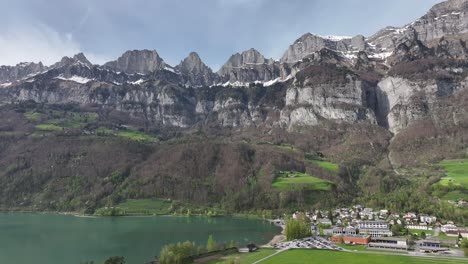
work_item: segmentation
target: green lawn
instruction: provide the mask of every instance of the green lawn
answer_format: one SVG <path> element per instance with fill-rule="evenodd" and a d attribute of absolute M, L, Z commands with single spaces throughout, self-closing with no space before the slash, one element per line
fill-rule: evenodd
<path fill-rule="evenodd" d="M 339 167 L 337 164 L 328 161 L 318 160 L 308 160 L 311 162 L 325 169 L 329 170 L 333 172 L 337 172 Z"/>
<path fill-rule="evenodd" d="M 39 124 L 34 127 L 38 130 L 45 131 L 58 131 L 63 130 L 63 128 L 59 126 L 52 124 Z"/>
<path fill-rule="evenodd" d="M 275 249 L 263 248 L 255 252 L 251 253 L 238 253 L 230 255 L 227 256 L 220 259 L 208 261 L 203 263 L 210 264 L 228 264 L 232 263 L 241 264 L 250 264 L 263 258 L 275 253 Z"/>
<path fill-rule="evenodd" d="M 117 136 L 123 137 L 138 141 L 155 141 L 156 139 L 152 136 L 148 134 L 141 132 L 137 130 L 131 129 L 126 129 L 124 130 L 120 130 L 117 132 Z"/>
<path fill-rule="evenodd" d="M 464 188 L 468 188 L 468 159 L 461 160 L 444 160 L 438 164 L 445 169 L 447 176 L 441 179 L 439 183 L 445 186 L 451 185 L 456 186 L 463 186 Z"/>
<path fill-rule="evenodd" d="M 330 190 L 333 183 L 304 173 L 287 171 L 282 171 L 284 172 L 279 173 L 272 185 L 275 188 L 282 190 L 305 189 L 312 190 L 321 190 L 326 191 Z"/>
<path fill-rule="evenodd" d="M 414 229 L 410 229 L 408 230 L 410 234 L 418 234 L 419 238 L 420 237 L 422 232 L 423 232 L 427 235 L 434 235 L 434 231 L 432 230 L 424 230 Z"/>
<path fill-rule="evenodd" d="M 291 264 L 316 263 L 359 264 L 426 264 L 467 263 L 467 261 L 463 259 L 437 258 L 431 258 L 415 257 L 394 255 L 362 253 L 345 252 L 322 250 L 288 250 L 272 257 L 261 262 L 263 264 L 282 264 L 286 263 Z"/>
<path fill-rule="evenodd" d="M 24 114 L 25 118 L 31 121 L 37 121 L 41 119 L 43 116 L 44 118 L 44 114 L 39 113 L 34 111 L 29 111 L 25 113 Z"/>
<path fill-rule="evenodd" d="M 50 118 L 43 123 L 36 126 L 36 129 L 46 131 L 54 131 L 73 128 L 78 129 L 86 127 L 88 124 L 92 124 L 96 122 L 99 114 L 86 112 L 81 113 L 69 112 L 63 112 L 55 111 L 50 114 Z M 45 116 L 41 114 L 34 112 L 28 112 L 24 115 L 28 120 L 37 121 Z"/>
<path fill-rule="evenodd" d="M 461 199 L 468 200 L 468 192 L 464 192 L 460 190 L 453 190 L 455 191 L 451 191 L 444 195 L 443 195 L 442 199 L 445 200 L 456 200 Z"/>

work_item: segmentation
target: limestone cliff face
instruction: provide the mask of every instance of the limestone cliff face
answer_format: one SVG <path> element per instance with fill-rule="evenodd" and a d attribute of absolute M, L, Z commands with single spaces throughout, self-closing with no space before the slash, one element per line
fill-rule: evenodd
<path fill-rule="evenodd" d="M 346 75 L 346 81 L 339 83 L 322 83 L 310 84 L 302 87 L 298 86 L 288 88 L 286 95 L 286 106 L 281 112 L 281 124 L 288 127 L 290 129 L 296 126 L 311 126 L 319 124 L 322 120 L 329 120 L 337 122 L 355 123 L 361 121 L 365 121 L 371 123 L 376 123 L 375 115 L 372 109 L 368 108 L 365 96 L 366 87 L 363 84 L 356 76 Z"/>
<path fill-rule="evenodd" d="M 353 38 L 341 38 L 323 37 L 319 36 L 309 33 L 302 36 L 293 43 L 284 54 L 281 59 L 281 62 L 290 63 L 294 63 L 313 53 L 321 50 L 325 48 L 341 52 L 346 52 L 352 49 L 361 50 L 365 49 L 364 37 L 360 36 Z"/>
<path fill-rule="evenodd" d="M 42 62 L 36 63 L 28 63 L 24 62 L 26 63 L 20 63 L 15 66 L 0 66 L 0 84 L 5 83 L 11 82 L 31 76 L 39 73 L 44 71 L 48 68 L 41 63 Z"/>
<path fill-rule="evenodd" d="M 418 39 L 426 43 L 430 42 L 433 40 L 441 38 L 445 36 L 457 35 L 466 39 L 465 33 L 468 33 L 468 0 L 449 0 L 436 5 L 423 17 L 411 24 L 417 33 Z"/>
<path fill-rule="evenodd" d="M 158 70 L 164 69 L 166 64 L 156 51 L 144 50 L 134 50 L 126 52 L 120 57 L 115 61 L 111 61 L 103 65 L 104 68 L 116 71 L 128 73 L 133 74 L 137 73 L 146 74 Z"/>
<path fill-rule="evenodd" d="M 8 103 L 31 100 L 41 103 L 95 105 L 105 108 L 113 108 L 144 118 L 149 122 L 165 126 L 187 128 L 198 125 L 212 125 L 237 128 L 251 126 L 256 127 L 293 129 L 302 126 L 313 126 L 325 122 L 367 123 L 383 125 L 396 135 L 419 120 L 435 120 L 439 103 L 467 86 L 468 68 L 468 50 L 466 44 L 468 33 L 468 0 L 451 0 L 436 5 L 425 15 L 418 20 L 401 28 L 387 27 L 368 38 L 362 36 L 348 37 L 319 36 L 308 33 L 302 36 L 290 46 L 279 61 L 266 58 L 254 48 L 234 55 L 215 74 L 194 51 L 174 68 L 163 61 L 156 51 L 140 50 L 127 51 L 119 58 L 101 66 L 91 64 L 82 53 L 65 58 L 50 67 L 32 63 L 0 67 L 0 102 Z"/>
<path fill-rule="evenodd" d="M 177 67 L 176 65 L 176 70 L 182 74 L 184 81 L 183 85 L 190 86 L 210 86 L 215 84 L 219 82 L 219 77 L 204 63 L 196 52 L 191 52 L 188 57 L 183 60 Z"/>
<path fill-rule="evenodd" d="M 219 75 L 222 82 L 239 83 L 246 84 L 256 82 L 265 82 L 273 80 L 279 77 L 283 77 L 289 74 L 287 69 L 272 59 L 267 59 L 256 50 L 254 49 L 250 49 L 246 51 L 232 55 L 229 59 L 221 68 L 217 73 Z"/>
<path fill-rule="evenodd" d="M 378 104 L 379 108 L 376 112 L 381 113 L 386 120 L 390 131 L 396 134 L 403 130 L 415 121 L 426 119 L 431 119 L 437 115 L 436 111 L 438 103 L 459 90 L 464 90 L 468 85 L 468 80 L 465 79 L 458 82 L 442 81 L 433 79 L 416 81 L 400 77 L 386 77 L 378 85 Z"/>

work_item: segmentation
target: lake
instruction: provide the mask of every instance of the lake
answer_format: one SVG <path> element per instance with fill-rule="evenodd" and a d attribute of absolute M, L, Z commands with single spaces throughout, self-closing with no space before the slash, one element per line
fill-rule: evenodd
<path fill-rule="evenodd" d="M 269 241 L 275 234 L 279 232 L 279 228 L 267 222 L 253 219 L 226 217 L 175 217 L 171 216 L 149 217 L 105 217 L 101 218 L 85 217 L 77 217 L 69 215 L 45 214 L 16 214 L 0 213 L 0 263 L 24 264 L 28 263 L 51 264 L 70 264 L 93 260 L 98 264 L 102 263 L 109 256 L 124 256 L 128 264 L 139 264 L 152 260 L 154 256 L 159 254 L 161 247 L 169 243 L 189 240 L 204 246 L 211 233 L 217 242 L 234 240 L 242 244 L 252 241 L 258 244 L 263 244 Z"/>

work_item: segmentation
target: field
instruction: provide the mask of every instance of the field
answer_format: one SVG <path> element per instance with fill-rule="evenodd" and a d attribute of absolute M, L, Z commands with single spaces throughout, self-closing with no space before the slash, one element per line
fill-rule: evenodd
<path fill-rule="evenodd" d="M 446 186 L 451 184 L 455 186 L 461 186 L 468 189 L 468 160 L 466 159 L 464 160 L 444 160 L 438 164 L 446 170 L 447 176 L 441 179 L 440 184 Z"/>
<path fill-rule="evenodd" d="M 24 113 L 25 118 L 32 122 L 39 123 L 34 127 L 39 133 L 61 131 L 71 129 L 90 129 L 98 123 L 99 114 L 88 112 L 73 112 L 55 111 L 56 110 L 47 112 L 48 114 L 31 111 Z M 157 141 L 157 138 L 152 135 L 145 133 L 133 128 L 129 127 L 117 129 L 115 130 L 101 126 L 94 131 L 100 136 L 116 136 L 138 141 L 152 142 Z"/>
<path fill-rule="evenodd" d="M 282 171 L 278 175 L 272 185 L 275 188 L 281 190 L 288 190 L 301 189 L 316 190 L 329 191 L 334 183 L 324 180 L 323 180 L 308 174 L 298 172 Z"/>
<path fill-rule="evenodd" d="M 421 235 L 423 231 L 426 235 L 434 235 L 434 231 L 432 230 L 424 230 L 414 229 L 410 229 L 408 230 L 410 234 L 418 234 L 419 238 Z"/>
<path fill-rule="evenodd" d="M 275 251 L 274 249 L 262 248 L 261 250 L 260 248 L 257 252 L 249 253 L 240 253 L 234 254 L 224 257 L 220 259 L 208 261 L 203 263 L 207 264 L 228 264 L 232 263 L 241 264 L 250 264 L 274 253 Z"/>
<path fill-rule="evenodd" d="M 380 254 L 354 253 L 333 251 L 321 250 L 288 250 L 265 260 L 260 263 L 265 264 L 281 264 L 286 263 L 291 264 L 314 263 L 329 263 L 352 264 L 431 264 L 442 263 L 446 264 L 455 263 L 467 263 L 466 259 L 436 258 L 412 257 L 407 256 L 391 255 Z"/>
<path fill-rule="evenodd" d="M 150 135 L 133 129 L 127 129 L 125 130 L 121 130 L 117 132 L 117 136 L 122 137 L 128 138 L 137 141 L 155 141 L 156 139 Z"/>
<path fill-rule="evenodd" d="M 308 160 L 311 162 L 325 169 L 329 170 L 333 172 L 337 172 L 339 166 L 336 164 L 328 161 L 318 160 Z"/>

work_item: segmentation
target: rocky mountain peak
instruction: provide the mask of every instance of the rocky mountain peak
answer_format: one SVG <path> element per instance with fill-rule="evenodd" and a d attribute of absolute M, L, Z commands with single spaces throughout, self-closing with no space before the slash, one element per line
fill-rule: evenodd
<path fill-rule="evenodd" d="M 196 52 L 191 52 L 184 60 L 180 62 L 181 63 L 174 68 L 181 73 L 185 81 L 185 85 L 192 86 L 206 86 L 211 85 L 217 82 L 217 75 L 213 73 L 213 71 L 204 63 Z"/>
<path fill-rule="evenodd" d="M 25 78 L 31 75 L 39 73 L 46 70 L 48 68 L 42 64 L 42 62 L 37 63 L 31 62 L 23 62 L 13 66 L 0 66 L 0 83 L 10 82 Z"/>
<path fill-rule="evenodd" d="M 199 73 L 203 71 L 205 70 L 203 69 L 209 68 L 203 62 L 199 56 L 196 52 L 191 52 L 176 68 L 180 70 L 182 73 L 186 72 Z"/>
<path fill-rule="evenodd" d="M 92 63 L 87 59 L 83 53 L 78 53 L 72 57 L 68 57 L 66 56 L 61 59 L 62 60 L 56 63 L 51 67 L 55 68 L 59 68 L 69 66 L 77 63 L 81 63 L 89 67 L 93 66 L 92 65 Z"/>
<path fill-rule="evenodd" d="M 132 74 L 136 73 L 140 73 L 145 74 L 155 71 L 163 69 L 166 65 L 164 61 L 155 50 L 148 50 L 135 50 L 127 51 L 118 58 L 117 60 L 105 63 L 103 67 L 111 70 L 120 71 Z"/>
<path fill-rule="evenodd" d="M 342 52 L 346 52 L 351 49 L 352 43 L 353 41 L 357 49 L 365 47 L 365 43 L 362 43 L 362 38 L 356 37 L 355 39 L 347 37 L 331 36 L 322 37 L 311 33 L 306 33 L 295 41 L 288 49 L 281 58 L 281 62 L 286 63 L 293 63 L 299 61 L 305 57 L 313 53 L 321 50 L 325 48 Z"/>
<path fill-rule="evenodd" d="M 223 72 L 228 69 L 242 67 L 251 64 L 262 64 L 271 62 L 272 61 L 266 59 L 260 52 L 255 49 L 251 48 L 251 49 L 244 51 L 241 53 L 237 53 L 232 55 L 228 60 L 222 67 L 219 72 Z"/>
<path fill-rule="evenodd" d="M 448 14 L 446 13 L 461 11 L 468 10 L 468 0 L 448 0 L 450 1 L 445 1 L 440 3 L 433 6 L 428 13 L 429 14 L 435 15 Z"/>
<path fill-rule="evenodd" d="M 243 64 L 262 64 L 268 62 L 268 61 L 260 52 L 253 48 L 250 49 L 245 51 L 241 53 L 242 60 Z"/>
<path fill-rule="evenodd" d="M 74 60 L 81 62 L 89 66 L 92 66 L 92 64 L 86 57 L 83 53 L 77 53 L 79 54 L 75 54 L 73 57 Z"/>
<path fill-rule="evenodd" d="M 252 48 L 251 49 L 232 55 L 219 71 L 217 72 L 223 82 L 239 82 L 243 84 L 258 81 L 270 81 L 280 76 L 280 66 L 272 59 L 266 59 L 260 52 Z"/>

